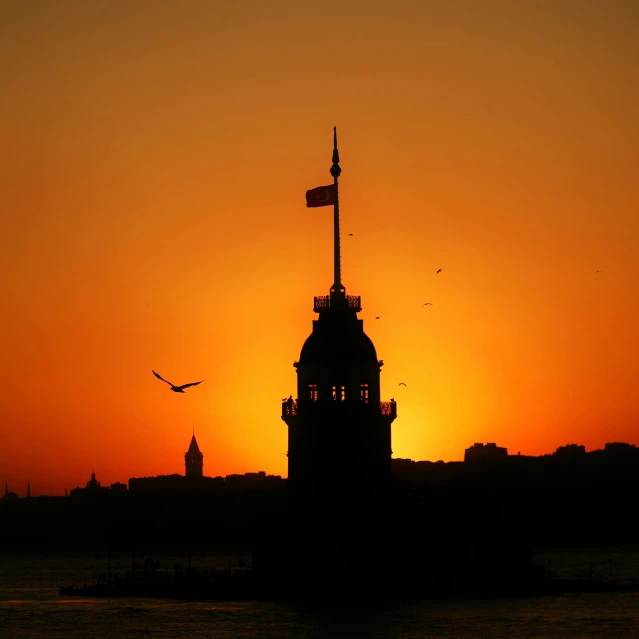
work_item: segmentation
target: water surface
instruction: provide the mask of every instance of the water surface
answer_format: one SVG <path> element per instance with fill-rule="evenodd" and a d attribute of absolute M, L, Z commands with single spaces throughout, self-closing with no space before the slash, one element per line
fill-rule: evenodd
<path fill-rule="evenodd" d="M 58 596 L 59 585 L 81 584 L 106 568 L 106 557 L 69 556 L 65 557 L 0 558 L 0 638 L 17 637 L 81 639 L 88 638 L 158 638 L 218 639 L 245 638 L 286 639 L 297 637 L 309 638 L 468 639 L 574 639 L 591 638 L 622 639 L 639 638 L 639 593 L 576 594 L 533 598 L 414 600 L 360 603 L 352 602 L 191 602 L 138 599 L 86 599 Z M 538 554 L 537 560 L 568 576 L 584 576 L 591 570 L 605 577 L 610 573 L 629 581 L 639 569 L 639 555 L 618 552 L 611 563 L 612 551 L 546 551 Z M 193 566 L 218 567 L 236 564 L 240 557 L 192 557 Z M 128 567 L 132 557 L 114 557 L 111 564 L 114 571 Z M 187 558 L 162 557 L 162 565 L 186 564 Z"/>

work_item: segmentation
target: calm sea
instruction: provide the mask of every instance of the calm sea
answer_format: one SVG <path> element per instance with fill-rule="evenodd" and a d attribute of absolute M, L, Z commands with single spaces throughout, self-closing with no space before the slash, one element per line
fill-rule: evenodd
<path fill-rule="evenodd" d="M 124 600 L 84 599 L 58 596 L 60 585 L 91 583 L 93 574 L 106 570 L 106 557 L 67 556 L 30 558 L 0 558 L 0 638 L 57 637 L 68 639 L 109 638 L 187 638 L 191 639 L 262 638 L 396 638 L 515 639 L 519 638 L 568 639 L 603 637 L 612 639 L 639 638 L 639 593 L 586 594 L 520 599 L 477 600 L 459 599 L 362 604 L 350 603 L 186 602 L 136 599 Z M 639 552 L 615 550 L 547 551 L 536 552 L 536 561 L 562 576 L 595 576 L 626 581 L 639 579 Z M 241 556 L 223 557 L 192 557 L 192 566 L 209 568 L 236 564 Z M 112 559 L 112 571 L 129 568 L 132 557 L 117 556 Z M 187 558 L 155 557 L 163 567 L 187 562 Z"/>

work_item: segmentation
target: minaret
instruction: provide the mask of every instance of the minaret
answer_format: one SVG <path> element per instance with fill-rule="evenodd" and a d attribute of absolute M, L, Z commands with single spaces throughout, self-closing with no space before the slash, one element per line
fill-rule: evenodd
<path fill-rule="evenodd" d="M 288 482 L 294 503 L 352 503 L 378 499 L 389 492 L 391 481 L 391 424 L 396 416 L 396 402 L 380 402 L 380 373 L 383 362 L 378 359 L 373 343 L 363 330 L 363 321 L 356 316 L 361 310 L 360 297 L 347 295 L 341 279 L 339 224 L 338 180 L 341 173 L 336 132 L 334 128 L 334 147 L 330 172 L 334 179 L 334 273 L 329 295 L 314 298 L 314 310 L 319 316 L 313 323 L 313 330 L 303 345 L 299 360 L 294 365 L 297 372 L 297 401 L 287 400 L 282 404 L 282 418 L 288 426 Z"/>
<path fill-rule="evenodd" d="M 30 486 L 30 482 L 28 482 L 27 488 L 27 492 L 26 497 L 29 498 L 31 497 Z"/>
<path fill-rule="evenodd" d="M 185 456 L 185 473 L 186 477 L 203 477 L 203 455 L 200 451 L 193 430 L 193 433 L 189 448 Z"/>

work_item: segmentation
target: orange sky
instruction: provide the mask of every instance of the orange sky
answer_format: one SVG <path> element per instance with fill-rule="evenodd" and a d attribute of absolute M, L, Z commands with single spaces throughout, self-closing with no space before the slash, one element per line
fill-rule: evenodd
<path fill-rule="evenodd" d="M 104 484 L 139 476 L 183 472 L 183 457 L 194 427 L 209 475 L 262 470 L 286 476 L 287 435 L 278 400 L 297 391 L 293 365 L 311 328 L 313 295 L 325 295 L 332 281 L 332 209 L 306 209 L 304 191 L 329 182 L 332 127 L 338 125 L 343 174 L 340 183 L 343 241 L 343 280 L 349 294 L 362 295 L 364 327 L 384 362 L 381 396 L 397 398 L 399 417 L 393 425 L 394 457 L 458 460 L 473 441 L 495 441 L 515 453 L 539 455 L 571 441 L 596 449 L 609 440 L 639 443 L 638 340 L 639 152 L 639 4 L 635 1 L 352 1 L 305 3 L 294 0 L 85 2 L 6 1 L 0 4 L 0 262 L 4 276 L 0 283 L 0 480 L 22 495 L 29 480 L 34 493 L 58 494 L 86 481 L 93 469 Z M 151 375 L 152 367 L 177 384 L 207 378 L 207 382 L 178 396 Z"/>

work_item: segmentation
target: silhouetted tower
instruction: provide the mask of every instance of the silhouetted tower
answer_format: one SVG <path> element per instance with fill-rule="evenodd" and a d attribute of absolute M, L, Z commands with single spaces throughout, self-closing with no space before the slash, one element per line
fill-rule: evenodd
<path fill-rule="evenodd" d="M 30 482 L 28 482 L 27 489 L 26 497 L 29 498 L 31 497 L 30 484 Z"/>
<path fill-rule="evenodd" d="M 92 472 L 90 481 L 86 483 L 86 489 L 95 491 L 99 490 L 101 485 L 99 481 L 96 479 L 95 472 Z"/>
<path fill-rule="evenodd" d="M 18 495 L 15 493 L 9 491 L 7 482 L 5 482 L 5 493 L 2 499 L 4 501 L 14 501 L 19 499 Z"/>
<path fill-rule="evenodd" d="M 203 477 L 203 455 L 200 451 L 195 436 L 193 431 L 193 433 L 189 448 L 185 456 L 185 470 L 186 477 Z"/>
<path fill-rule="evenodd" d="M 391 425 L 396 416 L 396 402 L 380 402 L 380 373 L 383 362 L 378 359 L 373 343 L 363 330 L 363 321 L 356 316 L 361 309 L 360 297 L 347 295 L 341 280 L 338 187 L 338 178 L 341 172 L 335 131 L 331 174 L 334 179 L 334 276 L 329 295 L 314 298 L 314 310 L 320 317 L 313 321 L 313 330 L 303 345 L 299 360 L 294 363 L 297 373 L 298 400 L 284 400 L 282 407 L 282 418 L 288 426 L 288 478 L 291 495 L 296 503 L 361 503 L 388 494 L 391 482 Z"/>

